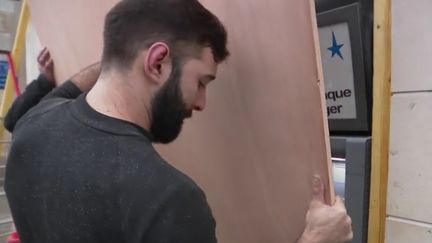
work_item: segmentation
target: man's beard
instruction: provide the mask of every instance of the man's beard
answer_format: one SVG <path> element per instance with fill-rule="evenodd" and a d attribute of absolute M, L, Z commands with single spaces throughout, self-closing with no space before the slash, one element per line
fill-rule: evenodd
<path fill-rule="evenodd" d="M 156 94 L 153 99 L 151 108 L 152 122 L 150 132 L 153 137 L 153 142 L 166 144 L 171 142 L 177 138 L 181 130 L 185 118 L 191 117 L 193 111 L 189 109 L 188 110 L 183 98 L 180 86 L 181 70 L 181 65 L 177 62 L 173 62 L 173 68 L 169 78 Z"/>

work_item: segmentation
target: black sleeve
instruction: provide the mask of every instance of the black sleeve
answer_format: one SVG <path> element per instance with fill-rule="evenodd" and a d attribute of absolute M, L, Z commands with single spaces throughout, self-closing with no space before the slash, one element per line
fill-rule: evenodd
<path fill-rule="evenodd" d="M 55 83 L 47 79 L 43 75 L 39 75 L 39 77 L 28 85 L 24 93 L 17 97 L 13 103 L 11 107 L 7 113 L 4 120 L 4 125 L 6 129 L 10 132 L 12 132 L 17 122 L 26 112 L 39 103 L 42 98 L 46 95 L 55 87 Z"/>
<path fill-rule="evenodd" d="M 203 192 L 195 185 L 190 185 L 193 183 L 184 183 L 180 185 L 176 183 L 158 187 L 154 193 L 148 193 L 147 188 L 144 192 L 140 192 L 141 184 L 134 189 L 130 188 L 124 189 L 128 192 L 121 204 L 122 226 L 126 237 L 124 242 L 161 243 L 216 243 L 215 228 L 215 222 Z M 128 193 L 134 193 L 133 200 Z"/>
<path fill-rule="evenodd" d="M 74 99 L 81 95 L 83 93 L 71 80 L 68 81 L 64 83 L 60 86 L 51 91 L 44 99 L 57 98 Z"/>
<path fill-rule="evenodd" d="M 140 242 L 165 243 L 217 243 L 215 231 L 216 224 L 204 194 L 199 188 L 192 188 L 184 187 L 180 190 L 177 190 L 175 194 L 168 200 L 166 205 L 159 213 L 154 223 L 150 229 L 148 235 Z"/>

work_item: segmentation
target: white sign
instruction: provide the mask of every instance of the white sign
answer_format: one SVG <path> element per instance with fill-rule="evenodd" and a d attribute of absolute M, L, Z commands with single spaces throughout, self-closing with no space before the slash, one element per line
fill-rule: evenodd
<path fill-rule="evenodd" d="M 354 79 L 351 46 L 349 32 L 348 23 L 341 23 L 333 25 L 319 28 L 319 35 L 325 86 L 325 94 L 327 106 L 328 119 L 353 119 L 357 118 L 355 95 Z"/>

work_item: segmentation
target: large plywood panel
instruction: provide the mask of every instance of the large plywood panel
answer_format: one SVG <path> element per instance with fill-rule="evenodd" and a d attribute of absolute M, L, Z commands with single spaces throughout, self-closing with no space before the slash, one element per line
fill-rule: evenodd
<path fill-rule="evenodd" d="M 432 1 L 428 0 L 419 0 L 413 1 L 399 0 L 395 0 L 391 2 L 393 7 L 392 38 L 392 66 L 392 89 L 394 92 L 405 91 L 409 91 L 432 90 L 432 75 L 430 75 L 430 60 L 432 56 L 432 33 L 431 29 L 432 17 L 430 13 L 432 9 Z"/>
<path fill-rule="evenodd" d="M 432 223 L 432 212 L 430 208 L 432 204 L 432 197 L 430 193 L 432 186 L 432 131 L 431 127 L 432 121 L 432 93 L 415 93 L 413 94 L 397 94 L 392 97 L 391 131 L 389 173 L 388 194 L 388 214 L 394 216 Z"/>
<path fill-rule="evenodd" d="M 64 0 L 29 0 L 31 16 L 31 20 L 36 29 L 42 45 L 48 47 L 55 62 L 55 69 L 56 79 L 60 82 L 64 81 L 83 68 L 100 60 L 102 52 L 103 29 L 104 17 L 109 10 L 118 0 L 93 0 L 89 1 L 81 0 L 68 1 Z"/>
<path fill-rule="evenodd" d="M 385 243 L 408 243 L 410 242 L 414 243 L 428 243 L 432 242 L 432 225 L 406 220 L 394 218 L 388 218 L 386 225 L 386 232 Z"/>
<path fill-rule="evenodd" d="M 259 0 L 226 0 L 220 1 L 206 0 L 202 3 L 213 11 L 226 25 L 229 35 L 229 47 L 232 57 L 220 67 L 217 80 L 209 87 L 207 109 L 187 122 L 179 139 L 169 146 L 158 146 L 159 150 L 167 160 L 189 175 L 204 189 L 217 222 L 217 234 L 220 242 L 231 243 L 294 242 L 303 231 L 305 216 L 311 197 L 313 173 L 320 173 L 329 186 L 328 172 L 329 154 L 327 127 L 324 110 L 323 88 L 321 71 L 317 64 L 320 59 L 317 47 L 315 15 L 313 1 L 306 0 L 274 0 L 270 3 Z M 83 18 L 73 23 L 63 16 L 39 15 L 40 20 L 34 20 L 39 29 L 42 42 L 49 39 L 51 35 L 66 39 L 67 44 L 52 42 L 48 46 L 54 53 L 59 73 L 66 77 L 79 67 L 92 62 L 100 56 L 101 18 L 113 1 L 93 0 L 90 5 L 85 0 L 65 1 L 33 0 L 32 11 L 48 12 L 51 7 L 60 13 L 67 12 L 68 16 L 77 15 Z M 71 34 L 70 28 L 83 33 L 85 41 Z M 50 27 L 63 22 L 74 25 L 65 30 L 61 27 Z M 45 28 L 55 28 L 56 33 L 48 32 Z M 85 16 L 96 10 L 91 19 Z M 63 63 L 63 56 L 67 56 L 67 63 Z M 327 191 L 328 202 L 331 193 Z M 65 44 L 72 48 L 63 48 Z"/>
<path fill-rule="evenodd" d="M 218 221 L 217 229 L 220 241 L 232 243 L 243 242 L 257 243 L 268 242 L 294 242 L 304 228 L 304 217 L 310 199 L 311 177 L 314 172 L 325 174 L 326 159 L 325 129 L 322 111 L 318 71 L 314 46 L 312 14 L 309 1 L 274 1 L 270 4 L 264 1 L 209 1 L 204 2 L 225 22 L 230 36 L 229 40 L 232 57 L 221 69 L 217 80 L 209 90 L 208 110 L 198 115 L 186 125 L 184 132 L 178 141 L 171 146 L 161 149 L 170 161 L 174 161 L 179 167 L 188 172 L 205 188 L 209 201 Z"/>

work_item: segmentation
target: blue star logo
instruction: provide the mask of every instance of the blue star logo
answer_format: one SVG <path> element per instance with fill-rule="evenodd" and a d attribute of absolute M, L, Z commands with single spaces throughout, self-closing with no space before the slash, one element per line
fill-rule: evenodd
<path fill-rule="evenodd" d="M 332 31 L 332 46 L 328 48 L 327 48 L 330 52 L 331 50 L 332 56 L 330 57 L 335 57 L 333 56 L 337 54 L 343 61 L 343 57 L 341 53 L 341 48 L 345 45 L 343 44 L 338 44 L 336 38 L 334 31 Z"/>

